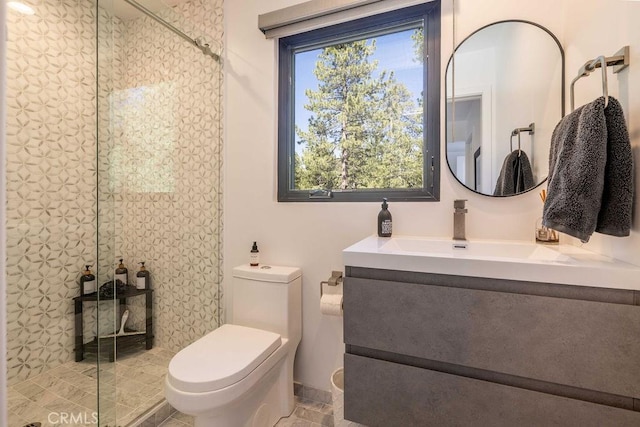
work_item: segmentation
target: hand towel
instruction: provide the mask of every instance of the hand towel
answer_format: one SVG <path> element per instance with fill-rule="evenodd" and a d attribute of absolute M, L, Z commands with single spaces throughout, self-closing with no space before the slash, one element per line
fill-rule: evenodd
<path fill-rule="evenodd" d="M 494 196 L 507 196 L 522 193 L 534 187 L 534 183 L 533 174 L 530 162 L 525 152 L 521 150 L 513 150 L 505 159 L 498 178 L 494 192 Z"/>
<path fill-rule="evenodd" d="M 604 186 L 600 210 L 595 231 L 604 234 L 620 237 L 629 236 L 631 227 L 633 199 L 633 157 L 627 128 L 622 107 L 617 99 L 610 97 L 604 112 L 607 130 L 607 160 L 604 175 Z"/>
<path fill-rule="evenodd" d="M 577 237 L 583 242 L 587 242 L 596 228 L 602 200 L 607 152 L 607 129 L 604 108 L 604 96 L 578 108 L 563 118 L 554 129 L 551 141 L 547 195 L 543 211 L 543 223 L 546 227 Z"/>

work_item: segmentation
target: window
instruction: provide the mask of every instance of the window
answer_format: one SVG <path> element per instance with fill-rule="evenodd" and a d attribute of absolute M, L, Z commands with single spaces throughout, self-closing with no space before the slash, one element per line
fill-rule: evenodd
<path fill-rule="evenodd" d="M 426 3 L 279 39 L 279 104 L 278 201 L 379 201 L 383 196 L 392 201 L 435 201 L 439 200 L 440 92 L 440 1 Z"/>

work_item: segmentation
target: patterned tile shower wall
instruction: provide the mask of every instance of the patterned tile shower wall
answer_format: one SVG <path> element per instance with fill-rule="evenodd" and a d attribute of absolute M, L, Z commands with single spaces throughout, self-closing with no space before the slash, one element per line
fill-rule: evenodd
<path fill-rule="evenodd" d="M 95 12 L 89 1 L 38 0 L 31 3 L 38 12 L 33 16 L 10 14 L 8 53 L 8 220 L 7 227 L 8 249 L 8 374 L 10 385 L 73 359 L 73 297 L 78 294 L 78 279 L 83 263 L 98 260 L 99 284 L 111 274 L 115 255 L 123 255 L 133 278 L 138 260 L 146 262 L 153 275 L 156 345 L 176 350 L 217 326 L 221 253 L 221 76 L 221 65 L 147 18 L 127 21 L 100 15 L 100 71 L 96 74 Z M 169 10 L 164 18 L 189 32 L 196 31 L 214 45 L 222 45 L 222 0 L 194 0 Z M 85 338 L 95 335 L 95 310 L 85 317 Z M 101 328 L 113 328 L 113 317 L 101 312 Z M 132 306 L 133 320 L 140 323 L 145 311 Z M 96 116 L 96 76 L 99 80 L 98 112 Z M 99 142 L 96 163 L 96 138 Z"/>
<path fill-rule="evenodd" d="M 90 2 L 77 1 L 41 0 L 30 2 L 37 14 L 30 16 L 9 12 L 7 101 L 8 111 L 7 146 L 7 310 L 8 376 L 10 384 L 23 380 L 72 359 L 74 318 L 72 298 L 78 294 L 77 281 L 84 262 L 94 263 L 96 256 L 96 169 L 95 14 Z"/>
<path fill-rule="evenodd" d="M 151 273 L 154 292 L 154 328 L 156 345 L 176 351 L 217 327 L 221 253 L 221 188 L 220 173 L 222 165 L 221 140 L 221 63 L 205 55 L 182 39 L 147 17 L 133 21 L 125 21 L 122 36 L 124 65 L 118 87 L 111 95 L 113 118 L 114 145 L 110 160 L 110 185 L 114 192 L 116 215 L 116 252 L 123 256 L 133 279 L 138 268 L 137 263 L 143 261 Z M 193 37 L 201 36 L 213 46 L 222 46 L 222 0 L 196 0 L 184 3 L 159 15 Z M 144 306 L 131 305 L 132 325 L 138 328 L 143 326 Z M 133 299 L 131 304 L 143 304 Z"/>

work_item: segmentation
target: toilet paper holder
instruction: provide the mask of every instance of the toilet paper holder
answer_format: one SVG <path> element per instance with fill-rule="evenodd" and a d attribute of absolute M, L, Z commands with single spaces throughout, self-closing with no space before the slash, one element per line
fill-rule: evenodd
<path fill-rule="evenodd" d="M 322 298 L 323 292 L 323 285 L 326 284 L 330 286 L 336 286 L 342 283 L 343 279 L 343 275 L 342 271 L 332 271 L 332 274 L 330 278 L 326 281 L 324 281 L 320 282 L 320 294 Z"/>

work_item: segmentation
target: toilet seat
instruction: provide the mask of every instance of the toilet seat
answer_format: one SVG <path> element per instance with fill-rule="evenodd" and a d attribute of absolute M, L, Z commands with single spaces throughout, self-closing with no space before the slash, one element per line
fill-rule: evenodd
<path fill-rule="evenodd" d="M 280 334 L 253 328 L 236 325 L 225 324 L 183 349 L 172 358 L 168 369 L 167 380 L 174 387 L 184 392 L 199 393 L 217 390 L 231 385 L 241 380 L 257 367 L 282 344 L 282 340 Z"/>

